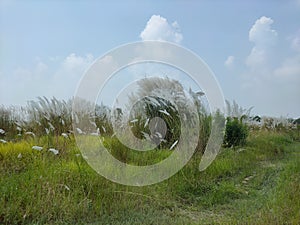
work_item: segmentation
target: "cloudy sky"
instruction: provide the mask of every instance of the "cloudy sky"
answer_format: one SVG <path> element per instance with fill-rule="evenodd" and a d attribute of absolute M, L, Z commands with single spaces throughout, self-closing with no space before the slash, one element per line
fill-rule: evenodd
<path fill-rule="evenodd" d="M 300 117 L 300 0 L 285 0 L 213 1 L 206 0 L 192 1 L 87 1 L 31 1 L 1 0 L 0 5 L 0 105 L 18 104 L 23 105 L 29 100 L 34 99 L 38 96 L 56 97 L 67 99 L 73 95 L 82 76 L 93 61 L 119 45 L 142 40 L 160 40 L 173 42 L 191 50 L 201 57 L 209 66 L 218 80 L 226 99 L 235 101 L 240 105 L 246 108 L 254 106 L 253 113 L 262 115 Z"/>

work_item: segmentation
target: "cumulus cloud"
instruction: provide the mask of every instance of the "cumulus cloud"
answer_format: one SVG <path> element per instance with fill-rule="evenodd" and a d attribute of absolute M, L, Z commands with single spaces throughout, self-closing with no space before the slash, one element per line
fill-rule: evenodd
<path fill-rule="evenodd" d="M 234 56 L 228 56 L 228 57 L 224 63 L 225 66 L 229 68 L 232 68 L 234 66 L 235 58 Z"/>
<path fill-rule="evenodd" d="M 253 47 L 250 49 L 250 53 L 246 59 L 246 66 L 244 69 L 243 83 L 241 86 L 242 96 L 247 99 L 250 105 L 254 105 L 256 110 L 266 115 L 271 114 L 279 116 L 282 115 L 286 115 L 287 112 L 294 113 L 292 116 L 297 116 L 297 112 L 299 112 L 299 105 L 291 104 L 291 102 L 297 102 L 300 94 L 299 83 L 300 85 L 300 57 L 299 50 L 300 44 L 299 35 L 290 36 L 287 40 L 290 41 L 291 48 L 296 51 L 286 52 L 290 55 L 283 55 L 281 48 L 282 45 L 277 45 L 277 42 L 280 41 L 277 31 L 272 27 L 274 22 L 271 18 L 270 18 L 264 16 L 255 21 L 255 22 L 249 31 L 249 41 L 253 43 Z M 263 89 L 264 95 L 261 94 Z M 248 95 L 251 91 L 252 95 Z"/>
<path fill-rule="evenodd" d="M 263 46 L 270 45 L 274 44 L 277 39 L 277 33 L 275 30 L 271 29 L 271 25 L 272 25 L 274 21 L 270 18 L 263 16 L 260 19 L 256 20 L 255 24 L 252 27 L 249 32 L 249 39 L 250 41 L 255 43 L 255 45 L 259 46 Z"/>
<path fill-rule="evenodd" d="M 144 40 L 151 40 L 168 41 L 172 42 L 179 43 L 182 41 L 183 37 L 180 30 L 179 24 L 175 21 L 171 24 L 167 21 L 167 19 L 159 15 L 152 15 L 152 16 L 147 23 L 146 27 L 144 29 L 140 34 L 141 39 Z"/>
<path fill-rule="evenodd" d="M 64 69 L 67 71 L 77 71 L 82 72 L 82 70 L 86 69 L 92 62 L 94 59 L 93 55 L 89 54 L 88 53 L 85 57 L 79 56 L 78 57 L 75 53 L 71 53 L 70 55 L 65 58 L 62 64 L 63 69 Z"/>
<path fill-rule="evenodd" d="M 269 55 L 270 55 L 270 51 L 275 44 L 276 44 L 278 35 L 277 31 L 271 28 L 271 24 L 272 25 L 274 21 L 270 18 L 263 16 L 259 18 L 251 28 L 249 32 L 249 41 L 253 42 L 254 46 L 246 60 L 246 65 L 253 68 L 259 67 L 264 65 L 267 63 Z"/>

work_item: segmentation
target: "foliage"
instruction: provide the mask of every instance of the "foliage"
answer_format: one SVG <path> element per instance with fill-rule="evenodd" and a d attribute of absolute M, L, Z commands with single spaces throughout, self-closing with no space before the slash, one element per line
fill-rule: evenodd
<path fill-rule="evenodd" d="M 298 118 L 294 120 L 293 123 L 294 124 L 298 125 L 299 127 L 300 123 L 300 118 Z"/>
<path fill-rule="evenodd" d="M 138 87 L 130 97 L 130 105 L 133 105 L 130 120 L 138 120 L 130 125 L 132 126 L 132 130 L 136 137 L 141 138 L 145 138 L 143 134 L 149 134 L 151 139 L 156 142 L 157 137 L 150 132 L 148 121 L 154 118 L 158 117 L 164 120 L 167 130 L 166 134 L 161 143 L 158 147 L 162 149 L 164 148 L 168 148 L 181 137 L 181 122 L 189 122 L 191 128 L 195 126 L 196 122 L 195 123 L 196 117 L 199 121 L 199 137 L 197 150 L 203 152 L 209 137 L 211 129 L 212 116 L 207 112 L 199 97 L 205 94 L 202 92 L 194 93 L 190 88 L 189 93 L 189 97 L 185 92 L 181 83 L 176 80 L 170 79 L 168 77 L 164 78 L 153 77 L 151 78 L 144 78 L 138 82 Z M 196 111 L 193 111 L 192 106 L 195 106 Z"/>
<path fill-rule="evenodd" d="M 145 138 L 142 134 L 150 134 L 149 137 L 156 143 L 160 143 L 158 147 L 162 149 L 165 148 L 169 148 L 175 141 L 179 139 L 181 126 L 180 117 L 178 112 L 175 106 L 169 101 L 156 96 L 147 96 L 134 106 L 131 113 L 131 120 L 139 120 L 132 124 L 132 130 L 135 136 L 139 138 Z M 163 131 L 163 123 L 156 119 L 159 118 L 163 120 L 166 127 L 166 133 L 164 137 L 162 137 L 161 131 Z M 155 126 L 151 127 L 151 123 L 148 122 L 152 120 L 156 122 Z M 140 111 L 141 107 L 144 111 L 141 115 Z"/>
<path fill-rule="evenodd" d="M 17 125 L 16 121 L 22 121 L 26 115 L 26 109 L 23 107 L 11 106 L 5 107 L 7 106 L 1 106 L 0 109 L 0 128 L 4 130 L 5 132 L 5 134 L 1 135 L 0 133 L 0 137 L 3 136 L 4 136 L 7 138 L 12 139 L 16 138 L 17 134 L 18 134 Z"/>
<path fill-rule="evenodd" d="M 299 176 L 300 170 L 299 143 L 293 141 L 286 135 L 276 132 L 259 131 L 250 133 L 248 144 L 237 151 L 230 149 L 223 149 L 211 166 L 202 172 L 197 171 L 201 154 L 196 154 L 182 170 L 169 179 L 154 185 L 143 187 L 129 187 L 110 182 L 93 171 L 81 156 L 72 139 L 67 142 L 63 154 L 56 156 L 46 151 L 35 151 L 31 149 L 32 144 L 47 145 L 46 138 L 42 137 L 38 140 L 23 140 L 16 143 L 0 144 L 0 224 L 196 224 L 297 224 L 300 220 L 299 210 L 300 202 L 300 189 Z M 166 157 L 170 154 L 170 150 L 161 150 L 153 152 L 149 151 L 150 157 L 130 152 L 116 156 L 130 164 L 147 165 L 149 159 L 156 155 L 159 160 Z M 109 137 L 104 138 L 108 146 L 113 146 L 125 150 L 117 140 Z M 273 150 L 277 145 L 280 151 Z"/>
<path fill-rule="evenodd" d="M 224 143 L 226 147 L 233 147 L 245 145 L 248 134 L 248 130 L 247 125 L 244 124 L 240 118 L 240 120 L 237 118 L 229 118 L 228 116 L 227 120 L 225 132 Z"/>
<path fill-rule="evenodd" d="M 239 117 L 228 117 L 224 143 L 226 147 L 244 145 L 241 149 L 222 149 L 214 162 L 204 172 L 199 172 L 198 167 L 210 133 L 213 119 L 211 115 L 205 111 L 195 95 L 200 125 L 198 149 L 200 153 L 195 154 L 186 166 L 171 178 L 160 183 L 145 187 L 129 187 L 110 182 L 93 171 L 81 155 L 72 134 L 71 100 L 67 102 L 54 99 L 39 98 L 21 109 L 12 107 L 0 107 L 0 128 L 6 131 L 0 136 L 9 142 L 0 142 L 0 224 L 207 224 L 297 224 L 300 220 L 300 194 L 299 175 L 300 171 L 299 142 L 299 129 L 291 127 L 282 120 L 266 120 L 270 129 L 248 130 L 246 123 L 250 117 L 235 102 L 234 111 L 240 112 Z M 165 138 L 167 142 L 158 149 L 142 152 L 132 150 L 122 144 L 117 138 L 112 136 L 111 110 L 103 105 L 96 105 L 95 112 L 90 111 L 91 104 L 83 101 L 83 111 L 76 116 L 85 116 L 88 122 L 95 122 L 95 127 L 99 127 L 102 142 L 110 153 L 119 160 L 132 165 L 142 166 L 155 164 L 169 157 L 172 152 L 168 148 L 180 135 L 180 121 L 177 109 L 173 103 L 179 100 L 178 104 L 188 111 L 190 102 L 186 101 L 177 82 L 172 88 L 178 91 L 173 93 L 177 100 L 169 101 L 150 95 L 134 108 L 129 118 L 137 122 L 128 122 L 136 136 L 142 138 L 141 131 L 150 132 L 149 125 L 145 126 L 147 118 L 161 117 L 167 125 L 168 130 Z M 59 149 L 59 155 L 54 155 L 45 149 L 52 147 Z M 121 120 L 124 112 L 122 109 L 116 109 L 117 119 Z M 32 149 L 33 145 L 43 146 L 43 150 L 39 151 Z M 156 85 L 154 81 L 146 90 L 150 90 Z M 33 131 L 36 136 L 28 135 L 28 131 Z M 67 138 L 61 135 L 62 132 L 68 132 Z M 139 109 L 145 109 L 145 114 L 139 113 Z M 224 122 L 222 114 L 219 122 Z"/>
<path fill-rule="evenodd" d="M 67 102 L 63 100 L 57 100 L 54 96 L 52 99 L 48 99 L 45 97 L 38 97 L 38 101 L 29 101 L 28 103 L 27 110 L 28 116 L 27 120 L 24 120 L 23 123 L 25 125 L 24 129 L 29 129 L 35 132 L 36 134 L 41 136 L 50 132 L 57 136 L 61 135 L 63 132 L 67 132 L 72 130 L 72 120 L 71 116 L 72 108 L 72 102 L 70 101 Z"/>
<path fill-rule="evenodd" d="M 0 128 L 4 130 L 6 134 L 0 134 L 1 138 L 4 138 L 8 141 L 14 141 L 36 137 L 42 137 L 46 135 L 51 145 L 64 133 L 69 135 L 73 132 L 72 119 L 76 121 L 79 117 L 83 118 L 87 117 L 87 120 L 96 124 L 96 127 L 100 128 L 102 135 L 112 135 L 112 127 L 110 119 L 110 109 L 102 104 L 100 105 L 96 105 L 94 111 L 91 110 L 92 107 L 90 102 L 85 101 L 81 99 L 76 101 L 80 101 L 83 110 L 78 113 L 78 115 L 72 115 L 72 108 L 73 100 L 63 101 L 65 100 L 59 100 L 54 97 L 50 99 L 43 97 L 39 97 L 34 101 L 29 101 L 25 107 L 17 107 L 9 106 L 11 107 L 0 106 Z"/>

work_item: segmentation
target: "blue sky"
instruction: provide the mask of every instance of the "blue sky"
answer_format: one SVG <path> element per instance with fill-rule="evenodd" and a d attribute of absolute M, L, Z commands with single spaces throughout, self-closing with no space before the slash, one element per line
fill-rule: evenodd
<path fill-rule="evenodd" d="M 236 100 L 238 104 L 246 108 L 254 106 L 253 113 L 263 115 L 300 117 L 300 111 L 300 21 L 300 0 L 232 1 L 223 1 L 219 0 L 211 1 L 73 1 L 31 1 L 1 0 L 0 7 L 0 104 L 26 104 L 26 101 L 44 95 L 48 97 L 69 98 L 73 95 L 84 72 L 94 60 L 107 52 L 111 49 L 129 42 L 152 39 L 167 40 L 178 44 L 191 50 L 200 56 L 209 66 L 215 74 L 227 100 Z"/>

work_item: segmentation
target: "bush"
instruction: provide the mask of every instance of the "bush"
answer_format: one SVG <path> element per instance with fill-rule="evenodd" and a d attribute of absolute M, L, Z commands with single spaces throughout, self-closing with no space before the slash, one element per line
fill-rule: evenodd
<path fill-rule="evenodd" d="M 224 145 L 227 147 L 233 147 L 245 145 L 248 134 L 248 129 L 246 124 L 243 124 L 242 119 L 239 120 L 238 118 L 227 118 L 226 128 L 225 130 Z"/>

